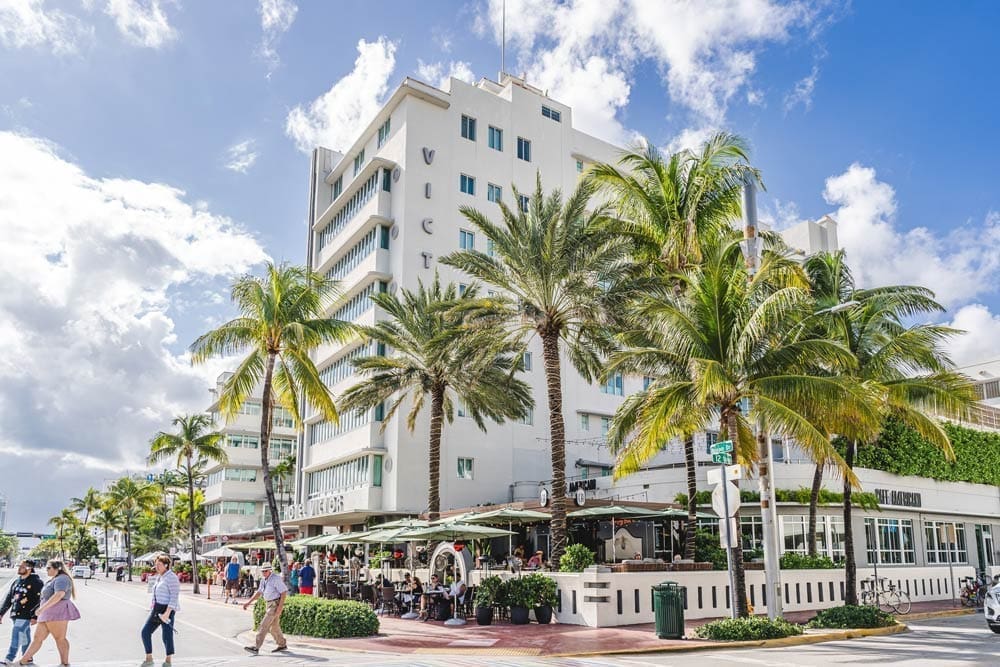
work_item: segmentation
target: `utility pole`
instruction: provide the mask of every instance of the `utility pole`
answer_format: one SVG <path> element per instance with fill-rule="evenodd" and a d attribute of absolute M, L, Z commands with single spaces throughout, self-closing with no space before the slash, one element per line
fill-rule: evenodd
<path fill-rule="evenodd" d="M 760 508 L 762 522 L 767 606 L 769 619 L 773 619 L 782 616 L 783 610 L 775 495 L 773 485 L 773 455 L 769 435 L 759 423 L 756 428 L 758 449 L 758 476 L 760 495 Z M 753 174 L 747 171 L 744 176 L 742 203 L 744 226 L 744 240 L 741 245 L 747 268 L 748 280 L 752 280 L 757 270 L 762 250 L 758 233 L 756 192 Z"/>

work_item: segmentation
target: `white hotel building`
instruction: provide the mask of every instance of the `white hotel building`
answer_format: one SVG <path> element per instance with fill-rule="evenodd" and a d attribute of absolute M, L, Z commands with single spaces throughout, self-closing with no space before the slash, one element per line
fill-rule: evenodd
<path fill-rule="evenodd" d="M 443 281 L 468 282 L 462 274 L 438 262 L 440 258 L 463 247 L 489 253 L 486 242 L 457 211 L 465 204 L 497 217 L 496 199 L 513 204 L 512 184 L 525 194 L 532 193 L 539 172 L 545 192 L 558 188 L 571 193 L 589 163 L 616 161 L 622 149 L 574 129 L 572 110 L 517 78 L 505 76 L 500 84 L 484 79 L 473 86 L 452 78 L 447 92 L 411 79 L 404 80 L 380 112 L 344 155 L 318 147 L 312 156 L 307 261 L 312 270 L 340 280 L 345 294 L 329 313 L 336 318 L 369 325 L 383 316 L 368 297 L 375 292 L 416 288 L 418 279 L 428 283 L 439 270 Z M 362 522 L 369 516 L 418 513 L 426 510 L 428 416 L 425 411 L 411 434 L 398 416 L 382 428 L 382 409 L 362 415 L 343 414 L 337 427 L 315 415 L 309 416 L 298 459 L 300 466 L 295 505 L 287 509 L 284 519 L 312 535 L 326 526 L 345 526 Z M 526 360 L 527 380 L 534 388 L 535 412 L 524 421 L 490 425 L 486 434 L 461 415 L 444 427 L 441 454 L 441 510 L 538 498 L 539 483 L 549 480 L 548 422 L 540 344 L 534 340 Z M 603 443 L 610 419 L 624 396 L 641 388 L 642 378 L 618 377 L 603 386 L 582 381 L 563 357 L 564 418 L 567 430 L 567 478 L 577 480 L 609 475 L 612 457 Z M 355 343 L 322 348 L 313 358 L 335 396 L 356 382 L 350 362 L 359 356 L 387 351 Z M 837 247 L 835 222 L 806 223 L 789 240 L 809 252 Z M 670 501 L 678 489 L 654 489 L 642 484 L 616 496 L 645 500 Z M 662 463 L 679 462 L 679 453 L 666 451 Z"/>

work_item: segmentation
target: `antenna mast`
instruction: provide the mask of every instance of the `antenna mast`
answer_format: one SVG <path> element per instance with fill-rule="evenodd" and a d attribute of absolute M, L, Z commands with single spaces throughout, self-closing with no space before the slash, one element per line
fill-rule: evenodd
<path fill-rule="evenodd" d="M 506 0 L 502 0 L 501 32 L 501 69 L 499 78 L 502 84 L 503 77 L 505 73 L 505 24 L 506 4 Z"/>

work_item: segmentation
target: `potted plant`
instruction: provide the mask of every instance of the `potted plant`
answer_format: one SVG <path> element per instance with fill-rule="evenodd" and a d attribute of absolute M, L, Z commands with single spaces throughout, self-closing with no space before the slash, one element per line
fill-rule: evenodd
<path fill-rule="evenodd" d="M 494 613 L 493 605 L 497 602 L 501 590 L 503 586 L 503 581 L 496 575 L 484 578 L 476 589 L 475 597 L 474 601 L 477 625 L 491 625 Z"/>
<path fill-rule="evenodd" d="M 542 574 L 534 573 L 523 577 L 529 589 L 536 619 L 539 624 L 549 624 L 552 618 L 553 608 L 557 601 L 557 586 L 556 581 Z"/>
<path fill-rule="evenodd" d="M 527 577 L 519 577 L 508 580 L 504 587 L 507 603 L 510 609 L 511 624 L 521 625 L 530 623 L 529 611 L 534 605 L 534 597 L 531 584 Z"/>

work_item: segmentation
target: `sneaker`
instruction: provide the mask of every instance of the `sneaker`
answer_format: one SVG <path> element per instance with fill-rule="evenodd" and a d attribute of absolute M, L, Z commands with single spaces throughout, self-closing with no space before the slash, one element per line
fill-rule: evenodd
<path fill-rule="evenodd" d="M 146 660 L 142 663 L 141 663 L 140 667 L 153 667 L 154 663 L 152 660 Z"/>
<path fill-rule="evenodd" d="M 253 655 L 257 655 L 259 653 L 259 649 L 255 646 L 245 646 L 244 650 Z"/>
<path fill-rule="evenodd" d="M 286 646 L 279 646 L 277 647 L 270 652 L 274 653 L 283 652 L 288 651 L 288 647 Z"/>

